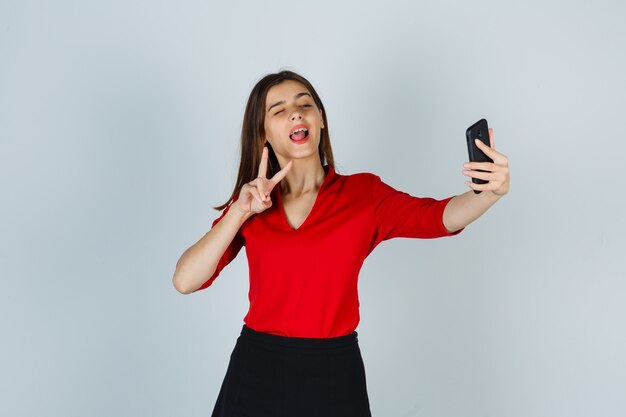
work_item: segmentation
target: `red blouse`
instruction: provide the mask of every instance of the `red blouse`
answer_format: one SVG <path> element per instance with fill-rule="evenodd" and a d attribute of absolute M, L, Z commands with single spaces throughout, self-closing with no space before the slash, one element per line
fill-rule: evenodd
<path fill-rule="evenodd" d="M 324 338 L 346 335 L 353 332 L 360 321 L 357 285 L 359 272 L 365 259 L 380 242 L 396 237 L 413 238 L 433 238 L 458 234 L 461 230 L 451 233 L 446 230 L 442 220 L 444 208 L 452 197 L 441 200 L 415 197 L 395 189 L 383 182 L 379 176 L 369 173 L 341 175 L 327 164 L 324 168 L 327 174 L 319 190 L 311 212 L 299 228 L 293 229 L 289 224 L 282 208 L 279 183 L 271 192 L 273 206 L 261 213 L 253 215 L 243 224 L 221 258 L 214 273 L 197 291 L 209 287 L 223 268 L 231 262 L 245 244 L 249 268 L 249 310 L 243 321 L 249 327 L 260 332 L 293 337 Z M 212 228 L 228 211 L 230 204 L 213 223 Z"/>

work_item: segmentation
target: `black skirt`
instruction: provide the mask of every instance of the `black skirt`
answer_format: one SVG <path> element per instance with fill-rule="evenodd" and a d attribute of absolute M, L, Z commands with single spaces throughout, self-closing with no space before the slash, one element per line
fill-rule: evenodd
<path fill-rule="evenodd" d="M 364 364 L 358 343 L 357 332 L 344 336 L 329 338 L 300 338 L 279 336 L 255 331 L 244 325 L 236 343 L 211 417 L 371 417 Z"/>

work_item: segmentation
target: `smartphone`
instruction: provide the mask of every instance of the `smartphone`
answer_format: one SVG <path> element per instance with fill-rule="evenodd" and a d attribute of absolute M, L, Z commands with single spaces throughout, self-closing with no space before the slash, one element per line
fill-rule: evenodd
<path fill-rule="evenodd" d="M 494 161 L 477 147 L 474 140 L 477 138 L 490 147 L 490 141 L 487 120 L 483 118 L 466 129 L 466 138 L 470 163 L 471 162 L 492 162 Z M 476 184 L 485 184 L 489 182 L 481 179 L 472 178 L 472 182 Z M 478 190 L 472 190 L 477 194 L 482 192 Z M 489 172 L 482 170 L 477 170 L 481 172 Z"/>

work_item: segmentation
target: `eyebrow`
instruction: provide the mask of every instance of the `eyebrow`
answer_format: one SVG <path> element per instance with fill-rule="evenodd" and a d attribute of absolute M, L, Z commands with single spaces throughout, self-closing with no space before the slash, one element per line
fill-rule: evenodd
<path fill-rule="evenodd" d="M 302 96 L 308 96 L 312 98 L 310 94 L 306 92 L 300 92 L 294 96 L 294 100 L 297 99 Z M 268 108 L 267 112 L 269 112 L 272 108 L 281 104 L 284 104 L 285 102 L 286 101 L 282 100 L 275 103 Z"/>

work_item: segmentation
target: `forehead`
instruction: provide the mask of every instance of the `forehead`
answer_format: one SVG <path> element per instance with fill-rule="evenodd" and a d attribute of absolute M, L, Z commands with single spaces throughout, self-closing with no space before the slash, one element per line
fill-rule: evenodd
<path fill-rule="evenodd" d="M 310 91 L 302 84 L 296 81 L 290 80 L 286 80 L 279 84 L 272 86 L 268 91 L 266 99 L 266 108 L 279 101 L 283 100 L 288 101 L 292 100 L 295 95 L 301 92 L 308 92 L 310 95 Z"/>

